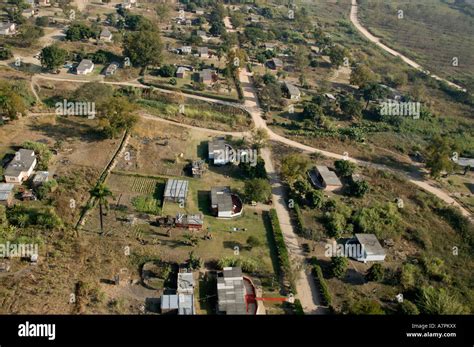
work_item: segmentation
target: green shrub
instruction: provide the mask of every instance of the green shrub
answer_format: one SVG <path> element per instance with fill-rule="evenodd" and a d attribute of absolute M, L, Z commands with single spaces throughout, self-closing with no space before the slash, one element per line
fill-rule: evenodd
<path fill-rule="evenodd" d="M 370 268 L 365 276 L 365 279 L 368 281 L 373 281 L 378 282 L 382 280 L 384 276 L 384 271 L 381 264 L 377 263 L 376 263 Z"/>
<path fill-rule="evenodd" d="M 313 264 L 312 269 L 313 274 L 317 283 L 316 282 L 316 286 L 319 288 L 322 298 L 323 302 L 326 306 L 330 306 L 332 304 L 332 300 L 331 295 L 329 291 L 328 286 L 324 277 L 320 266 L 316 264 Z"/>
<path fill-rule="evenodd" d="M 417 315 L 420 313 L 416 305 L 412 302 L 408 300 L 404 299 L 403 302 L 400 303 L 399 308 L 400 313 L 404 314 L 405 315 Z"/>
<path fill-rule="evenodd" d="M 345 274 L 347 269 L 348 263 L 348 262 L 347 258 L 343 257 L 331 257 L 330 272 L 332 277 L 340 278 L 344 277 Z"/>

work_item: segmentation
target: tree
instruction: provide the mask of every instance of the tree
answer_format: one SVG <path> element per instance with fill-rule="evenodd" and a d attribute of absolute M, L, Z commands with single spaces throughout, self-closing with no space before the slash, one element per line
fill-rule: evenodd
<path fill-rule="evenodd" d="M 212 35 L 217 37 L 223 35 L 226 31 L 225 25 L 220 21 L 216 22 L 213 22 L 209 31 L 211 34 Z"/>
<path fill-rule="evenodd" d="M 349 188 L 350 195 L 361 198 L 362 197 L 370 190 L 370 186 L 369 185 L 366 181 L 362 180 L 358 181 L 352 181 Z"/>
<path fill-rule="evenodd" d="M 302 116 L 306 119 L 309 119 L 315 121 L 319 120 L 320 118 L 324 116 L 324 112 L 322 107 L 321 106 L 314 103 L 307 103 L 304 107 L 302 112 Z"/>
<path fill-rule="evenodd" d="M 298 46 L 298 48 L 296 49 L 294 57 L 295 61 L 295 65 L 298 70 L 298 71 L 302 71 L 309 66 L 309 53 L 305 46 Z"/>
<path fill-rule="evenodd" d="M 55 71 L 65 63 L 68 54 L 66 50 L 62 49 L 56 45 L 52 45 L 46 47 L 42 49 L 41 56 L 41 62 L 42 66 L 51 71 Z"/>
<path fill-rule="evenodd" d="M 345 177 L 349 177 L 350 176 L 354 173 L 356 166 L 354 163 L 348 160 L 338 160 L 334 162 L 336 172 L 337 172 L 339 176 Z"/>
<path fill-rule="evenodd" d="M 256 128 L 252 129 L 251 134 L 251 142 L 253 147 L 257 149 L 260 149 L 266 147 L 269 139 L 269 135 L 267 130 L 264 128 L 257 127 L 259 128 Z"/>
<path fill-rule="evenodd" d="M 41 16 L 36 18 L 35 23 L 37 26 L 47 27 L 49 24 L 49 20 L 50 20 L 48 16 Z"/>
<path fill-rule="evenodd" d="M 364 233 L 374 233 L 377 237 L 382 238 L 391 236 L 399 230 L 399 224 L 401 221 L 401 217 L 398 211 L 397 205 L 392 203 L 385 204 L 376 204 L 372 207 L 364 207 L 356 212 L 353 219 L 354 224 L 359 232 Z"/>
<path fill-rule="evenodd" d="M 328 236 L 335 238 L 340 238 L 345 231 L 347 224 L 347 220 L 345 216 L 341 213 L 337 212 L 334 212 L 330 213 L 326 213 L 325 216 L 325 225 L 327 232 Z"/>
<path fill-rule="evenodd" d="M 305 197 L 308 202 L 309 207 L 314 208 L 320 208 L 323 206 L 324 202 L 324 195 L 323 191 L 314 189 L 312 189 L 306 193 Z"/>
<path fill-rule="evenodd" d="M 81 23 L 72 23 L 68 28 L 66 32 L 66 40 L 73 41 L 88 40 L 86 39 L 92 38 L 96 36 L 96 34 L 90 27 L 85 24 Z"/>
<path fill-rule="evenodd" d="M 0 60 L 7 60 L 13 57 L 13 55 L 11 51 L 8 47 L 4 47 L 0 49 Z"/>
<path fill-rule="evenodd" d="M 300 177 L 305 177 L 307 171 L 309 166 L 309 160 L 304 156 L 300 154 L 291 154 L 286 156 L 282 160 L 281 167 L 280 171 L 283 179 L 291 185 Z"/>
<path fill-rule="evenodd" d="M 102 234 L 104 233 L 103 224 L 103 208 L 108 208 L 108 202 L 107 198 L 112 196 L 112 192 L 109 189 L 104 183 L 101 183 L 97 185 L 90 191 L 91 196 L 99 203 L 100 229 Z"/>
<path fill-rule="evenodd" d="M 345 48 L 338 46 L 334 46 L 329 49 L 329 54 L 328 54 L 332 65 L 337 69 L 343 64 L 345 60 L 348 56 L 347 50 Z"/>
<path fill-rule="evenodd" d="M 342 99 L 340 106 L 342 111 L 348 118 L 353 120 L 360 119 L 362 116 L 362 110 L 363 108 L 360 102 L 356 99 L 355 100 L 354 96 L 351 94 Z"/>
<path fill-rule="evenodd" d="M 17 113 L 23 114 L 26 110 L 26 105 L 24 100 L 19 94 L 17 90 L 15 90 L 14 86 L 5 81 L 0 81 L 0 115 L 14 119 L 17 118 Z"/>
<path fill-rule="evenodd" d="M 165 22 L 170 18 L 171 10 L 170 5 L 169 5 L 165 3 L 162 3 L 158 4 L 155 10 L 158 18 L 160 22 L 164 23 Z"/>
<path fill-rule="evenodd" d="M 250 162 L 246 161 L 242 161 L 239 163 L 239 167 L 242 171 L 242 174 L 247 178 L 253 179 L 254 178 L 260 178 L 267 179 L 267 173 L 265 167 L 265 161 L 259 156 L 257 159 L 257 163 L 253 166 Z"/>
<path fill-rule="evenodd" d="M 347 269 L 348 263 L 348 262 L 347 258 L 343 257 L 331 257 L 330 270 L 331 276 L 333 277 L 340 278 L 344 277 L 345 274 Z"/>
<path fill-rule="evenodd" d="M 365 65 L 360 64 L 355 67 L 352 71 L 350 77 L 350 83 L 359 87 L 360 88 L 364 87 L 367 83 L 372 83 L 376 81 L 376 77 L 373 71 Z"/>
<path fill-rule="evenodd" d="M 171 65 L 165 65 L 161 67 L 159 71 L 159 75 L 162 77 L 174 77 L 176 73 L 177 69 L 175 66 Z"/>
<path fill-rule="evenodd" d="M 124 97 L 115 97 L 110 99 L 99 107 L 98 111 L 99 117 L 105 133 L 109 138 L 114 138 L 122 131 L 130 131 L 138 120 L 138 117 L 134 113 L 135 109 L 131 103 Z"/>
<path fill-rule="evenodd" d="M 448 138 L 447 137 L 435 136 L 431 141 L 431 142 L 426 149 L 426 166 L 430 171 L 431 176 L 435 178 L 439 178 L 442 172 L 445 171 L 449 173 L 453 171 L 455 167 L 455 163 L 451 159 L 453 154 L 453 150 Z"/>
<path fill-rule="evenodd" d="M 269 200 L 271 195 L 271 185 L 267 180 L 263 179 L 253 179 L 245 181 L 244 192 L 247 201 L 265 202 Z"/>
<path fill-rule="evenodd" d="M 379 282 L 383 279 L 384 275 L 383 269 L 381 264 L 377 263 L 376 263 L 370 268 L 365 276 L 365 279 L 368 281 L 372 281 Z"/>
<path fill-rule="evenodd" d="M 365 85 L 362 89 L 363 97 L 366 101 L 366 108 L 367 108 L 370 101 L 374 101 L 376 100 L 383 99 L 387 96 L 388 92 L 385 88 L 381 86 L 377 83 L 370 83 Z"/>
<path fill-rule="evenodd" d="M 149 65 L 158 65 L 162 59 L 162 44 L 160 36 L 157 31 L 147 30 L 139 30 L 139 31 L 128 34 L 125 38 L 123 43 L 124 55 L 129 58 L 132 64 L 142 68 L 142 73 L 145 74 L 146 70 Z"/>
<path fill-rule="evenodd" d="M 270 83 L 266 85 L 265 85 L 262 90 L 260 95 L 263 103 L 264 103 L 267 109 L 269 109 L 274 105 L 278 105 L 281 103 L 282 97 L 282 91 L 280 85 L 277 83 Z"/>
<path fill-rule="evenodd" d="M 245 15 L 242 13 L 234 11 L 231 15 L 230 18 L 232 25 L 234 28 L 238 28 L 244 26 L 246 23 Z"/>

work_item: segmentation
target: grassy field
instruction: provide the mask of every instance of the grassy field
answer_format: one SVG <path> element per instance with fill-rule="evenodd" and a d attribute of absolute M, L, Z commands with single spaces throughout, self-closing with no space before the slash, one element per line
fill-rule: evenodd
<path fill-rule="evenodd" d="M 474 68 L 471 63 L 474 59 L 474 18 L 460 8 L 454 6 L 452 1 L 429 0 L 410 2 L 402 0 L 393 1 L 364 0 L 360 1 L 360 11 L 362 23 L 374 34 L 382 38 L 383 42 L 411 58 L 429 70 L 449 79 L 464 85 L 472 91 L 474 87 Z M 457 66 L 453 64 L 454 57 L 460 62 Z M 473 5 L 464 4 L 464 9 Z M 399 18 L 400 13 L 404 18 Z"/>

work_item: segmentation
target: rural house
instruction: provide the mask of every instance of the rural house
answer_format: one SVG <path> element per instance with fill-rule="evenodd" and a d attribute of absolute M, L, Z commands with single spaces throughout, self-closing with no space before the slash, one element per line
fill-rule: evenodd
<path fill-rule="evenodd" d="M 248 298 L 255 298 L 255 289 L 250 279 L 244 276 L 240 267 L 225 267 L 222 272 L 218 272 L 217 282 L 218 304 L 218 311 L 220 314 L 237 315 L 254 315 L 257 311 L 257 306 L 254 300 L 252 303 Z"/>
<path fill-rule="evenodd" d="M 76 70 L 77 75 L 84 75 L 88 74 L 92 72 L 94 68 L 94 64 L 91 60 L 87 59 L 83 59 L 77 67 Z"/>
<path fill-rule="evenodd" d="M 9 163 L 4 172 L 5 181 L 8 183 L 20 183 L 25 180 L 29 178 L 33 171 L 37 163 L 35 152 L 32 150 L 25 149 L 21 149 L 16 152 L 13 160 Z"/>
<path fill-rule="evenodd" d="M 288 94 L 288 97 L 292 100 L 296 100 L 296 101 L 300 99 L 301 93 L 299 89 L 295 86 L 294 85 L 287 82 L 285 82 L 285 88 Z"/>
<path fill-rule="evenodd" d="M 214 74 L 215 74 L 214 70 L 209 69 L 205 69 L 203 70 L 198 72 L 198 77 L 197 75 L 198 82 L 203 83 L 208 85 L 212 83 L 214 79 Z"/>
<path fill-rule="evenodd" d="M 317 166 L 312 170 L 308 174 L 312 183 L 316 188 L 325 190 L 330 191 L 334 191 L 340 189 L 342 186 L 342 184 L 335 172 L 331 171 L 325 166 Z"/>
<path fill-rule="evenodd" d="M 233 148 L 227 144 L 224 137 L 216 137 L 212 139 L 214 140 L 208 142 L 208 157 L 210 161 L 212 160 L 214 165 L 225 165 L 229 163 L 231 158 L 226 154 Z"/>
<path fill-rule="evenodd" d="M 271 60 L 267 61 L 267 66 L 271 69 L 275 70 L 283 68 L 283 63 L 281 59 L 277 58 L 272 58 Z"/>
<path fill-rule="evenodd" d="M 208 58 L 209 56 L 209 51 L 208 47 L 199 47 L 197 48 L 197 52 L 199 56 L 199 57 L 204 58 Z"/>
<path fill-rule="evenodd" d="M 224 186 L 219 187 L 215 187 L 211 188 L 211 208 L 215 216 L 219 218 L 233 218 L 241 215 L 243 208 L 242 202 L 239 197 L 235 194 L 231 193 L 230 187 Z"/>
<path fill-rule="evenodd" d="M 362 251 L 353 253 L 357 256 L 353 257 L 358 261 L 366 263 L 366 262 L 377 261 L 384 261 L 386 256 L 385 251 L 374 234 L 354 234 L 356 236 L 345 244 L 357 246 Z"/>
<path fill-rule="evenodd" d="M 104 71 L 105 76 L 110 76 L 114 75 L 119 66 L 119 63 L 115 62 L 113 62 L 106 68 L 105 73 Z"/>
<path fill-rule="evenodd" d="M 105 28 L 101 30 L 100 37 L 99 37 L 101 41 L 107 42 L 111 42 L 113 37 L 111 32 L 110 32 L 108 28 Z"/>

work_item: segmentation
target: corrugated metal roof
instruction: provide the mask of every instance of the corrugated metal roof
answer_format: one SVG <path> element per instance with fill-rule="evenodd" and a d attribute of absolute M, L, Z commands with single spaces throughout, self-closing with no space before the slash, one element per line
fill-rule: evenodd
<path fill-rule="evenodd" d="M 186 199 L 188 191 L 189 183 L 187 180 L 168 179 L 167 183 L 166 184 L 164 196 L 165 198 L 180 199 Z"/>
<path fill-rule="evenodd" d="M 319 173 L 326 184 L 329 185 L 338 186 L 342 186 L 342 183 L 334 172 L 329 170 L 328 167 L 324 166 L 316 166 L 316 168 Z"/>

